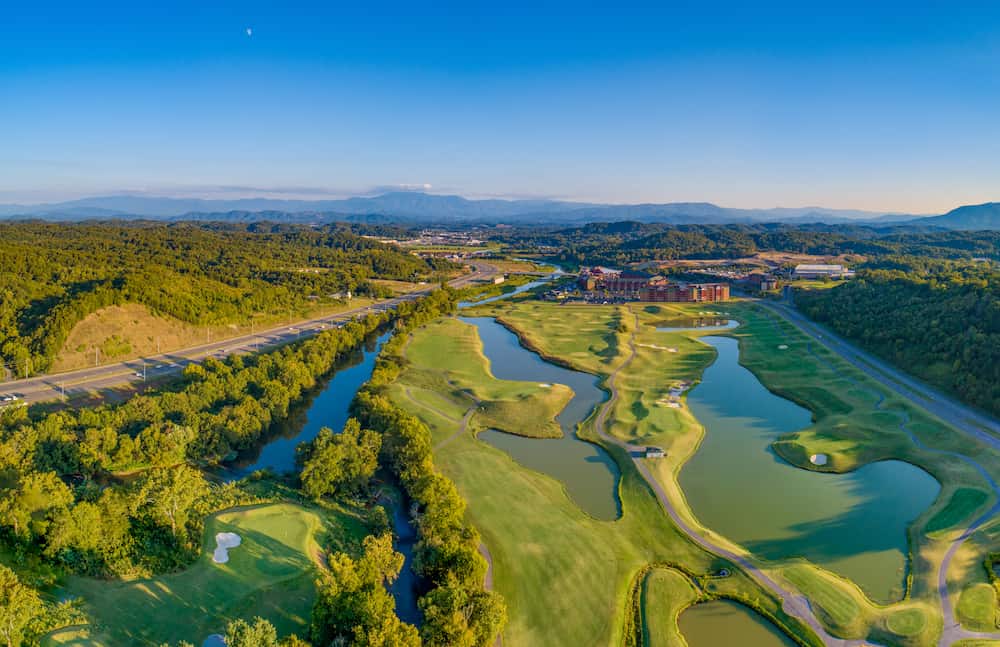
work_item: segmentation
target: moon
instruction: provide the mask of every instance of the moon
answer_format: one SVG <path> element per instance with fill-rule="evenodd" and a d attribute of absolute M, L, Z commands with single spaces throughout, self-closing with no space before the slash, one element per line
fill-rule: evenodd
<path fill-rule="evenodd" d="M 253 29 L 249 27 L 245 30 L 248 37 L 251 37 L 253 32 L 252 30 Z"/>

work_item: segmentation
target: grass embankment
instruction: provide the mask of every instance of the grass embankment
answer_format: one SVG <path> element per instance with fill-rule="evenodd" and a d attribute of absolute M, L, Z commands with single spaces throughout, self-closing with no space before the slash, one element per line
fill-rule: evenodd
<path fill-rule="evenodd" d="M 711 362 L 712 350 L 695 340 L 703 334 L 729 334 L 740 340 L 741 360 L 771 390 L 810 409 L 814 415 L 813 425 L 776 443 L 775 450 L 793 465 L 819 471 L 848 471 L 875 460 L 897 458 L 916 464 L 930 471 L 945 486 L 934 505 L 917 519 L 908 537 L 914 553 L 910 595 L 900 604 L 884 607 L 872 603 L 856 585 L 808 564 L 794 563 L 785 570 L 786 577 L 811 598 L 819 614 L 835 634 L 897 644 L 931 644 L 941 627 L 936 588 L 936 570 L 947 544 L 935 540 L 953 536 L 992 500 L 981 477 L 969 466 L 943 454 L 920 450 L 899 427 L 902 421 L 926 444 L 949 450 L 970 451 L 968 444 L 943 424 L 879 388 L 877 384 L 782 321 L 749 304 L 733 303 L 711 307 L 743 321 L 742 327 L 730 332 L 650 333 L 651 324 L 669 314 L 696 314 L 706 306 L 630 306 L 640 319 L 636 359 L 619 380 L 621 400 L 616 407 L 613 432 L 628 440 L 666 446 L 669 458 L 655 465 L 658 478 L 680 498 L 675 480 L 678 470 L 696 448 L 701 433 L 698 422 L 684 408 L 666 413 L 652 405 L 661 402 L 665 374 L 675 379 L 697 381 L 703 366 Z M 982 569 L 964 567 L 963 579 L 970 582 L 983 581 Z M 827 453 L 830 463 L 821 469 L 809 463 L 810 454 Z M 930 521 L 935 537 L 928 537 L 924 525 Z M 674 354 L 656 346 L 674 349 Z"/>
<path fill-rule="evenodd" d="M 152 645 L 183 640 L 199 644 L 211 633 L 224 633 L 227 622 L 245 616 L 262 616 L 273 623 L 281 636 L 294 632 L 305 636 L 315 595 L 314 581 L 325 547 L 345 549 L 355 546 L 368 531 L 360 516 L 346 509 L 306 508 L 292 503 L 278 503 L 220 512 L 206 519 L 202 554 L 193 565 L 181 572 L 130 582 L 114 582 L 74 576 L 67 584 L 65 593 L 82 598 L 86 612 L 94 620 L 91 628 L 72 627 L 49 636 L 45 644 L 118 645 Z M 229 551 L 230 562 L 220 565 L 211 560 L 218 532 L 236 532 L 242 539 L 242 545 Z"/>
<path fill-rule="evenodd" d="M 651 570 L 644 580 L 642 587 L 643 643 L 646 647 L 687 647 L 677 623 L 680 613 L 686 608 L 700 599 L 701 595 L 686 576 L 672 569 L 655 568 Z"/>
<path fill-rule="evenodd" d="M 814 426 L 791 436 L 774 447 L 783 457 L 806 468 L 809 454 L 826 453 L 831 459 L 826 469 L 842 472 L 881 458 L 897 458 L 923 467 L 943 485 L 936 503 L 915 521 L 909 533 L 911 565 L 909 598 L 937 608 L 937 572 L 948 543 L 995 501 L 987 483 L 974 468 L 951 453 L 972 457 L 996 478 L 1000 471 L 1000 456 L 885 389 L 817 343 L 811 341 L 790 324 L 757 308 L 745 307 L 738 311 L 748 324 L 733 333 L 741 342 L 741 360 L 772 390 L 815 411 Z M 995 546 L 997 526 L 988 524 L 959 550 L 947 578 L 955 602 L 965 587 L 974 588 L 987 580 L 982 561 L 991 544 Z M 970 620 L 979 627 L 994 623 L 993 612 Z M 910 431 L 927 449 L 920 448 L 905 432 Z M 786 352 L 773 352 L 778 344 L 790 347 Z M 935 624 L 928 621 L 929 633 Z"/>
<path fill-rule="evenodd" d="M 501 388 L 526 394 L 518 424 L 507 421 L 510 431 L 536 436 L 539 426 L 548 426 L 559 409 L 543 398 L 550 390 L 534 383 L 502 383 L 490 376 L 473 327 L 452 319 L 440 320 L 415 332 L 405 351 L 409 364 L 390 392 L 397 404 L 423 419 L 431 427 L 436 442 L 450 438 L 435 451 L 435 464 L 456 483 L 469 504 L 468 514 L 488 545 L 494 561 L 494 585 L 507 601 L 510 620 L 503 636 L 507 645 L 617 645 L 628 625 L 635 577 L 649 564 L 678 565 L 694 576 L 707 575 L 729 567 L 732 577 L 712 580 L 707 594 L 741 599 L 788 623 L 777 601 L 762 590 L 740 570 L 695 546 L 667 519 L 651 491 L 622 450 L 608 447 L 622 471 L 619 489 L 623 513 L 617 522 L 598 521 L 584 513 L 568 496 L 560 481 L 523 467 L 504 452 L 476 439 L 474 434 L 493 422 L 471 417 L 467 433 L 455 435 L 459 420 L 470 405 L 469 392 L 490 396 Z M 620 316 L 616 307 L 545 307 L 544 311 L 530 306 L 502 308 L 505 319 L 535 319 L 546 323 L 549 341 L 605 374 L 622 359 L 618 353 Z M 546 333 L 531 329 L 539 343 Z M 801 626 L 796 632 L 809 635 Z"/>
<path fill-rule="evenodd" d="M 793 464 L 812 470 L 847 471 L 876 460 L 895 457 L 924 467 L 944 485 L 933 506 L 917 519 L 909 534 L 912 557 L 908 596 L 900 603 L 886 607 L 872 603 L 854 583 L 795 561 L 789 578 L 828 606 L 818 610 L 836 634 L 894 644 L 931 644 L 941 627 L 936 585 L 937 570 L 949 540 L 993 502 L 983 478 L 969 465 L 933 449 L 971 454 L 993 474 L 1000 473 L 998 457 L 880 386 L 787 323 L 750 304 L 733 303 L 715 306 L 661 306 L 633 304 L 629 309 L 587 306 L 558 306 L 525 302 L 497 305 L 493 310 L 506 325 L 516 327 L 529 347 L 579 369 L 605 374 L 623 354 L 620 350 L 634 326 L 634 313 L 640 317 L 635 360 L 617 378 L 620 396 L 612 416 L 612 432 L 633 442 L 667 446 L 669 459 L 654 464 L 662 483 L 673 486 L 680 509 L 684 506 L 674 480 L 676 472 L 697 445 L 701 428 L 685 407 L 667 407 L 669 389 L 682 381 L 696 381 L 714 353 L 695 339 L 702 334 L 728 334 L 720 331 L 669 334 L 654 332 L 649 324 L 669 316 L 696 315 L 707 308 L 742 320 L 745 324 L 731 333 L 741 341 L 741 360 L 768 388 L 814 411 L 814 425 L 779 442 L 775 449 Z M 976 601 L 986 580 L 982 564 L 983 553 L 1000 538 L 1000 525 L 987 526 L 960 550 L 948 579 L 956 602 L 965 586 L 973 592 L 967 603 L 960 603 L 959 616 L 971 629 L 992 628 L 996 609 Z M 831 458 L 825 469 L 810 465 L 808 457 L 823 452 Z M 918 448 L 900 426 L 900 422 L 933 451 Z"/>
<path fill-rule="evenodd" d="M 54 361 L 50 371 L 55 372 L 91 367 L 95 365 L 95 355 L 100 364 L 137 358 L 205 344 L 210 338 L 213 342 L 251 334 L 250 323 L 198 326 L 155 313 L 143 305 L 131 303 L 105 307 L 89 315 L 74 326 Z M 371 298 L 357 296 L 350 301 L 331 303 L 289 313 L 261 316 L 254 319 L 253 330 L 260 331 L 295 321 L 334 314 L 374 303 Z"/>

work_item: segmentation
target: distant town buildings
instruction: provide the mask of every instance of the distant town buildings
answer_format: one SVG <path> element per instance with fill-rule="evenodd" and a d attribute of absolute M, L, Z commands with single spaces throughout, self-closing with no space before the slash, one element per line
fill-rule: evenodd
<path fill-rule="evenodd" d="M 850 278 L 854 276 L 854 272 L 838 264 L 798 264 L 793 271 L 793 277 L 804 279 L 831 278 Z"/>
<path fill-rule="evenodd" d="M 707 302 L 724 301 L 730 299 L 730 287 L 728 283 L 694 283 L 669 280 L 661 276 L 635 270 L 620 271 L 602 267 L 594 267 L 581 272 L 578 279 L 578 286 L 585 292 L 607 298 L 632 301 L 665 302 Z"/>

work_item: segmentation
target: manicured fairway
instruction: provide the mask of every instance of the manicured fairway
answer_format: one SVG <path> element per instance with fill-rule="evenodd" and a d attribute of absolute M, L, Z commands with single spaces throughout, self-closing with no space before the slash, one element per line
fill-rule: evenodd
<path fill-rule="evenodd" d="M 324 536 L 335 540 L 364 535 L 364 525 L 349 512 L 335 515 L 311 510 L 292 504 L 272 504 L 218 513 L 206 520 L 203 553 L 196 563 L 184 571 L 152 579 L 118 583 L 76 577 L 68 583 L 67 593 L 82 597 L 88 614 L 93 620 L 92 641 L 78 643 L 60 633 L 49 639 L 49 644 L 73 644 L 144 645 L 183 640 L 198 644 L 209 634 L 223 632 L 228 621 L 239 617 L 259 615 L 271 621 L 281 634 L 304 633 L 315 594 L 313 582 L 320 553 L 320 541 Z M 242 538 L 241 546 L 229 550 L 229 563 L 218 564 L 211 561 L 217 532 L 234 532 Z"/>
<path fill-rule="evenodd" d="M 803 469 L 846 471 L 882 459 L 902 459 L 924 468 L 942 483 L 941 495 L 909 528 L 912 576 L 902 601 L 888 606 L 875 605 L 855 584 L 799 560 L 769 566 L 787 589 L 804 592 L 835 636 L 870 639 L 880 644 L 933 645 L 941 630 L 940 606 L 936 593 L 937 568 L 952 537 L 993 502 L 978 471 L 948 453 L 972 452 L 987 471 L 1000 475 L 1000 458 L 892 394 L 786 322 L 755 305 L 737 302 L 713 307 L 634 304 L 623 306 L 563 306 L 522 300 L 481 308 L 517 331 L 525 345 L 558 362 L 605 377 L 622 364 L 634 344 L 635 358 L 615 378 L 619 396 L 609 420 L 609 431 L 635 444 L 665 446 L 668 457 L 648 464 L 689 523 L 696 524 L 676 483 L 676 473 L 698 447 L 703 430 L 687 408 L 684 392 L 713 360 L 714 350 L 697 340 L 701 334 L 731 335 L 740 341 L 740 360 L 769 389 L 813 411 L 813 424 L 783 438 L 774 446 L 782 458 Z M 639 569 L 652 564 L 671 564 L 705 575 L 713 559 L 679 535 L 621 452 L 605 445 L 622 469 L 622 519 L 614 523 L 594 522 L 567 498 L 561 482 L 527 468 L 473 436 L 494 421 L 473 414 L 462 434 L 458 422 L 470 406 L 469 394 L 489 381 L 481 351 L 458 322 L 445 319 L 415 333 L 406 354 L 411 363 L 391 390 L 397 403 L 425 420 L 437 440 L 450 439 L 436 450 L 435 461 L 455 481 L 469 502 L 469 514 L 494 554 L 495 584 L 508 600 L 511 620 L 504 637 L 507 644 L 609 644 L 617 641 L 631 621 L 626 611 Z M 988 525 L 958 550 L 948 581 L 956 603 L 963 588 L 970 587 L 957 613 L 969 628 L 986 628 L 988 606 L 981 559 L 1000 534 L 1000 526 Z M 554 405 L 528 399 L 541 385 L 517 382 L 524 403 L 508 431 L 533 437 L 552 418 Z M 742 321 L 737 330 L 685 333 L 656 332 L 655 322 L 676 317 L 717 315 Z M 679 571 L 677 577 L 646 586 L 643 607 L 669 606 L 692 585 Z M 708 594 L 721 587 L 737 596 L 774 606 L 774 600 L 737 570 L 735 577 L 709 581 Z M 825 453 L 829 461 L 823 468 L 810 465 L 809 455 Z M 587 422 L 579 433 L 586 438 L 596 438 Z M 500 395 L 505 385 L 492 383 L 489 390 Z"/>
<path fill-rule="evenodd" d="M 725 563 L 692 544 L 669 522 L 652 493 L 620 449 L 608 448 L 622 469 L 620 491 L 622 518 L 614 522 L 596 521 L 567 496 L 563 483 L 519 464 L 507 454 L 475 438 L 488 422 L 473 416 L 462 434 L 454 417 L 468 405 L 467 391 L 484 394 L 535 393 L 550 390 L 534 382 L 498 382 L 488 374 L 486 360 L 476 347 L 473 326 L 447 318 L 415 331 L 406 348 L 409 364 L 390 391 L 398 405 L 425 420 L 435 433 L 435 464 L 455 482 L 469 503 L 468 515 L 481 532 L 494 560 L 494 584 L 507 600 L 510 620 L 504 632 L 504 645 L 564 645 L 572 647 L 616 644 L 630 620 L 625 610 L 634 590 L 640 593 L 637 576 L 645 565 L 680 563 L 698 575 L 716 572 Z M 613 307 L 582 309 L 575 315 L 580 343 L 597 348 L 616 347 L 620 321 Z M 712 582 L 713 590 L 748 599 L 775 614 L 782 615 L 777 602 L 731 565 L 733 576 Z M 539 400 L 525 399 L 520 433 L 531 435 L 557 412 Z M 421 397 L 422 391 L 436 387 L 437 399 Z M 692 586 L 681 580 L 682 591 Z"/>

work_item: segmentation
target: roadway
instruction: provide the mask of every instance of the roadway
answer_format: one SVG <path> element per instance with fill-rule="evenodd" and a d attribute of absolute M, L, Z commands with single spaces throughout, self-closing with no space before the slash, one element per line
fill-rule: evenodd
<path fill-rule="evenodd" d="M 996 451 L 1000 451 L 1000 421 L 971 408 L 864 351 L 807 318 L 793 307 L 790 290 L 786 290 L 784 299 L 779 302 L 764 300 L 758 302 L 789 321 L 804 333 L 836 354 L 897 395 L 938 417 L 953 428 L 977 440 Z M 962 640 L 1000 640 L 1000 633 L 971 631 L 961 626 L 955 614 L 952 592 L 948 584 L 948 573 L 957 551 L 974 533 L 1000 513 L 1000 487 L 992 476 L 975 458 L 975 446 L 970 447 L 968 455 L 927 447 L 907 428 L 908 418 L 899 426 L 915 444 L 925 450 L 949 455 L 953 460 L 965 462 L 978 471 L 994 494 L 994 505 L 971 521 L 958 536 L 951 537 L 944 557 L 938 567 L 937 587 L 941 605 L 943 625 L 938 647 L 948 647 Z"/>
<path fill-rule="evenodd" d="M 429 287 L 369 305 L 325 316 L 308 319 L 235 337 L 140 358 L 82 369 L 0 382 L 0 395 L 16 394 L 20 401 L 28 404 L 120 387 L 136 387 L 177 374 L 190 364 L 200 362 L 209 357 L 223 358 L 233 354 L 244 354 L 309 337 L 334 327 L 339 327 L 355 317 L 393 309 L 401 303 L 415 300 L 432 292 L 437 287 Z M 451 287 L 461 288 L 496 275 L 496 268 L 486 263 L 469 263 L 474 271 L 447 282 Z"/>

